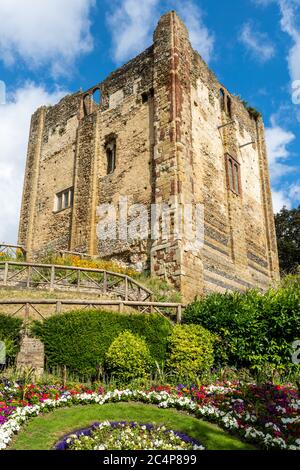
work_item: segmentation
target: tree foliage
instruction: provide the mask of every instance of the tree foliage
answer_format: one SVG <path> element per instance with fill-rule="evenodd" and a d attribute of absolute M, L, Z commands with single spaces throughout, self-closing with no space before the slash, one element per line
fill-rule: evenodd
<path fill-rule="evenodd" d="M 300 265 L 300 204 L 298 208 L 289 210 L 285 207 L 277 214 L 275 216 L 276 231 L 277 237 L 280 266 L 282 274 L 287 274 L 296 272 Z"/>
<path fill-rule="evenodd" d="M 280 368 L 286 369 L 292 367 L 293 342 L 300 339 L 300 295 L 299 284 L 290 282 L 287 288 L 282 287 L 276 290 L 271 289 L 263 295 L 256 291 L 249 291 L 243 294 L 238 293 L 212 294 L 201 300 L 195 301 L 186 308 L 183 319 L 185 324 L 199 324 L 216 335 L 219 339 L 215 346 L 215 363 L 221 366 L 229 365 L 239 367 L 249 367 L 255 370 L 259 370 L 267 364 Z"/>

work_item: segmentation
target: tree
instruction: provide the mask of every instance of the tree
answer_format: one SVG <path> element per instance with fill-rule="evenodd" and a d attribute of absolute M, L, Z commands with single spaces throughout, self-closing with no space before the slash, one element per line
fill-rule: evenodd
<path fill-rule="evenodd" d="M 287 274 L 296 272 L 298 267 L 300 266 L 300 204 L 299 207 L 294 209 L 289 210 L 284 206 L 279 213 L 275 215 L 276 232 L 277 236 L 278 247 L 280 267 L 282 274 Z"/>

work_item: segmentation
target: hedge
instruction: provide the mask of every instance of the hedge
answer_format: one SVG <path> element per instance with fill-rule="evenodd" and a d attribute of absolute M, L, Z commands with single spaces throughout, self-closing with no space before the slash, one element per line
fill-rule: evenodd
<path fill-rule="evenodd" d="M 23 321 L 21 319 L 9 316 L 4 314 L 0 314 L 0 341 L 8 340 L 10 344 L 13 343 L 14 347 L 9 349 L 13 350 L 9 359 L 13 359 L 18 351 L 19 349 L 21 335 L 20 334 Z"/>
<path fill-rule="evenodd" d="M 102 367 L 105 362 L 105 356 L 113 340 L 123 331 L 128 330 L 145 339 L 150 351 L 152 358 L 160 363 L 165 360 L 167 339 L 171 332 L 172 327 L 166 319 L 156 314 L 121 314 L 109 311 L 85 310 L 56 315 L 46 320 L 42 323 L 35 321 L 32 327 L 32 332 L 44 342 L 46 359 L 48 367 L 65 366 L 70 370 L 79 374 L 90 376 L 95 374 L 98 367 Z"/>
<path fill-rule="evenodd" d="M 176 325 L 173 330 L 168 342 L 168 349 L 166 367 L 169 371 L 175 374 L 179 379 L 191 381 L 196 380 L 201 373 L 211 368 L 214 362 L 213 350 L 213 346 L 215 339 L 214 335 L 200 325 Z"/>
<path fill-rule="evenodd" d="M 252 290 L 244 294 L 237 293 L 213 294 L 201 300 L 196 300 L 186 308 L 183 318 L 184 323 L 191 324 L 199 324 L 218 336 L 219 340 L 215 349 L 215 362 L 222 366 L 227 365 L 241 367 L 248 367 L 259 370 L 263 365 L 268 364 L 278 368 L 288 368 L 292 366 L 293 342 L 300 339 L 300 291 L 298 286 L 291 286 L 287 288 L 271 289 L 264 295 Z"/>
<path fill-rule="evenodd" d="M 118 384 L 125 385 L 131 382 L 132 380 L 145 377 L 149 374 L 152 362 L 149 348 L 144 339 L 136 335 L 133 335 L 130 331 L 126 330 L 119 335 L 111 344 L 106 354 L 106 366 L 112 377 L 116 379 Z"/>
<path fill-rule="evenodd" d="M 20 340 L 20 334 L 21 328 L 23 321 L 20 319 L 15 317 L 11 317 L 7 315 L 3 314 L 0 314 L 0 340 L 3 340 L 4 338 L 8 338 L 12 340 L 17 344 L 19 344 Z"/>

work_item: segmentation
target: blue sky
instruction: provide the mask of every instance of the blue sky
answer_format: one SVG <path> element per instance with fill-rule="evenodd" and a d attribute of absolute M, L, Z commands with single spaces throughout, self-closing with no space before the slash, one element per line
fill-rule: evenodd
<path fill-rule="evenodd" d="M 30 119 L 32 112 L 40 105 L 54 103 L 67 93 L 85 89 L 102 80 L 113 70 L 151 44 L 153 30 L 161 14 L 171 9 L 176 9 L 189 28 L 193 45 L 208 63 L 220 80 L 231 92 L 240 96 L 262 112 L 265 122 L 272 179 L 274 210 L 278 211 L 283 205 L 294 207 L 300 205 L 300 174 L 299 170 L 300 138 L 300 0 L 166 0 L 42 0 L 0 0 L 0 80 L 6 84 L 6 104 L 2 104 L 0 94 L 0 197 L 2 204 L 0 215 L 0 241 L 15 241 L 16 237 Z"/>

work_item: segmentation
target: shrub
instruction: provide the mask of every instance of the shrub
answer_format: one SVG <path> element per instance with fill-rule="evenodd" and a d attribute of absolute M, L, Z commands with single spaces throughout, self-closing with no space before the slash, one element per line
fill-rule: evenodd
<path fill-rule="evenodd" d="M 151 364 L 151 358 L 149 349 L 144 339 L 134 335 L 129 331 L 127 330 L 122 333 L 112 342 L 106 355 L 106 366 L 111 375 L 120 383 L 126 384 L 134 379 L 146 377 L 149 372 Z"/>
<path fill-rule="evenodd" d="M 169 283 L 157 277 L 152 277 L 144 273 L 139 275 L 138 280 L 140 283 L 153 292 L 154 297 L 156 302 L 177 303 L 182 302 L 182 297 L 180 292 Z"/>
<path fill-rule="evenodd" d="M 7 316 L 9 315 L 0 314 L 0 341 L 4 341 L 6 348 L 6 356 L 9 360 L 13 360 L 19 350 L 21 335 L 22 320 L 18 318 Z"/>
<path fill-rule="evenodd" d="M 227 364 L 238 367 L 248 367 L 259 370 L 266 364 L 279 368 L 291 367 L 292 344 L 296 339 L 300 339 L 300 292 L 297 285 L 290 285 L 288 288 L 271 289 L 264 295 L 252 290 L 244 294 L 235 293 L 213 294 L 201 300 L 197 300 L 188 306 L 184 315 L 184 323 L 201 325 L 220 337 L 215 349 L 216 364 L 223 366 Z"/>
<path fill-rule="evenodd" d="M 9 364 L 11 360 L 14 360 L 19 349 L 19 348 L 15 341 L 10 338 L 1 337 L 3 338 L 0 340 L 4 343 L 5 347 L 5 351 L 6 365 L 8 362 Z"/>
<path fill-rule="evenodd" d="M 209 331 L 198 325 L 176 325 L 173 330 L 172 334 L 169 339 L 168 357 L 166 366 L 169 371 L 176 373 L 179 377 L 191 379 L 193 380 L 204 371 L 210 369 L 214 362 L 213 353 L 213 347 L 214 337 Z"/>
<path fill-rule="evenodd" d="M 121 264 L 116 261 L 100 259 L 81 259 L 80 256 L 72 255 L 62 257 L 52 252 L 50 252 L 42 258 L 41 262 L 47 264 L 52 264 L 66 266 L 71 266 L 84 268 L 105 270 L 118 273 L 127 275 L 131 277 L 136 277 L 140 274 L 134 269 Z"/>
<path fill-rule="evenodd" d="M 88 376 L 96 375 L 98 366 L 104 367 L 105 355 L 114 339 L 121 333 L 126 330 L 143 337 L 148 345 L 152 357 L 160 363 L 165 360 L 167 340 L 172 328 L 169 322 L 164 318 L 155 314 L 148 315 L 136 313 L 130 314 L 121 314 L 109 311 L 84 310 L 54 316 L 41 323 L 35 322 L 33 326 L 33 333 L 45 343 L 45 352 L 47 363 L 50 368 L 57 366 L 65 366 L 71 371 Z"/>

